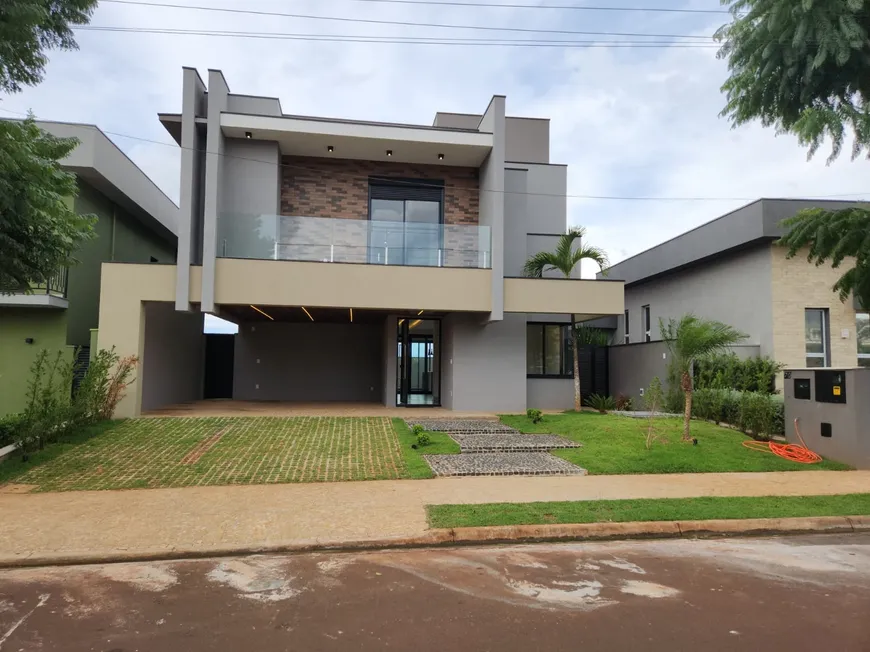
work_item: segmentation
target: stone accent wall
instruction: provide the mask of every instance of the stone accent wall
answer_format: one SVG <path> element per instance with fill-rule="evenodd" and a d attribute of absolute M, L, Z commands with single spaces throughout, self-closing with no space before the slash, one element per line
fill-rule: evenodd
<path fill-rule="evenodd" d="M 445 182 L 444 213 L 444 224 L 477 225 L 479 217 L 479 192 L 478 169 L 450 166 L 406 164 L 359 160 L 284 156 L 282 162 L 281 211 L 283 215 L 353 219 L 368 219 L 368 180 L 370 176 L 441 180 Z"/>
<path fill-rule="evenodd" d="M 834 269 L 828 264 L 817 266 L 807 262 L 805 254 L 799 254 L 791 259 L 786 259 L 784 247 L 771 246 L 772 274 L 773 329 L 774 359 L 791 367 L 806 367 L 806 362 L 804 309 L 809 308 L 828 308 L 830 317 L 830 339 L 831 363 L 833 367 L 855 367 L 857 362 L 856 316 L 852 301 L 841 302 L 838 295 L 831 288 L 837 280 L 849 267 L 847 261 L 838 269 Z M 847 330 L 848 336 L 842 337 Z"/>

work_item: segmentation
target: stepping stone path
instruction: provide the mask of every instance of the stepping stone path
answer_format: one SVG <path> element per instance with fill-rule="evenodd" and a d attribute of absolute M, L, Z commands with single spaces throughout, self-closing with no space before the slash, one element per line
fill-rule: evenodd
<path fill-rule="evenodd" d="M 460 445 L 461 454 L 455 455 L 422 455 L 437 476 L 501 475 L 585 475 L 586 470 L 548 453 L 554 449 L 578 448 L 582 445 L 563 437 L 549 434 L 525 434 L 496 420 L 466 419 L 437 419 L 433 420 L 407 420 L 408 427 L 419 425 L 430 432 L 445 432 Z"/>

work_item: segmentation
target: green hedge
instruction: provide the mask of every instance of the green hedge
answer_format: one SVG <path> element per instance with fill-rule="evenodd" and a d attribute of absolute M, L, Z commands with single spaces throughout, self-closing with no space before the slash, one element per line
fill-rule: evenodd
<path fill-rule="evenodd" d="M 692 411 L 694 417 L 733 426 L 748 434 L 752 434 L 757 439 L 766 440 L 775 435 L 785 435 L 784 404 L 781 396 L 760 392 L 738 391 L 726 389 L 698 389 L 694 391 Z"/>
<path fill-rule="evenodd" d="M 729 389 L 744 392 L 775 394 L 775 378 L 783 366 L 768 357 L 756 357 L 741 359 L 734 353 L 725 353 L 697 360 L 693 365 L 694 377 L 694 388 L 699 389 Z"/>

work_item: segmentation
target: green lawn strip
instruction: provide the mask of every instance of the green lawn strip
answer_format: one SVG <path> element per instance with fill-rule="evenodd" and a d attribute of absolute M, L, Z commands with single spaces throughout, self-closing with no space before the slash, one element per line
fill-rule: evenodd
<path fill-rule="evenodd" d="M 42 450 L 31 453 L 27 461 L 23 461 L 21 453 L 16 451 L 8 458 L 0 464 L 0 484 L 12 482 L 35 468 L 53 460 L 70 451 L 87 445 L 89 441 L 119 426 L 124 420 L 107 420 L 81 428 L 67 435 L 61 440 L 47 445 Z"/>
<path fill-rule="evenodd" d="M 417 442 L 404 420 L 400 418 L 393 418 L 392 422 L 399 441 L 401 453 L 406 465 L 408 478 L 417 479 L 423 479 L 435 477 L 432 470 L 423 458 L 422 454 L 460 454 L 460 446 L 444 432 L 428 432 L 432 442 L 424 447 L 412 448 Z"/>
<path fill-rule="evenodd" d="M 870 494 L 848 494 L 827 496 L 701 497 L 697 498 L 609 500 L 521 503 L 495 503 L 471 505 L 427 505 L 427 513 L 430 526 L 436 528 L 613 522 L 731 519 L 870 515 Z"/>
<path fill-rule="evenodd" d="M 649 420 L 587 412 L 571 413 L 545 415 L 542 423 L 534 424 L 525 416 L 505 415 L 501 417 L 503 422 L 523 432 L 557 434 L 582 444 L 581 448 L 552 451 L 555 455 L 584 468 L 591 474 L 640 474 L 722 472 L 794 471 L 803 470 L 845 470 L 851 467 L 828 459 L 816 464 L 802 464 L 786 460 L 770 453 L 754 451 L 742 446 L 742 442 L 750 439 L 742 433 L 707 422 L 692 421 L 692 435 L 699 440 L 697 447 L 681 441 L 682 421 L 678 419 L 655 418 L 655 426 L 660 439 L 648 450 L 645 443 Z"/>

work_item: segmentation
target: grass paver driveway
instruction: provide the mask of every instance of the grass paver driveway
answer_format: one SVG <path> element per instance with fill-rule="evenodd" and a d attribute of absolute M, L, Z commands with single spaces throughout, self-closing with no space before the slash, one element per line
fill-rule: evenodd
<path fill-rule="evenodd" d="M 398 439 L 389 418 L 275 417 L 157 418 L 127 420 L 109 428 L 16 477 L 13 482 L 36 485 L 36 491 L 58 491 L 171 487 L 215 485 L 392 479 L 406 477 L 406 467 L 400 452 Z"/>

